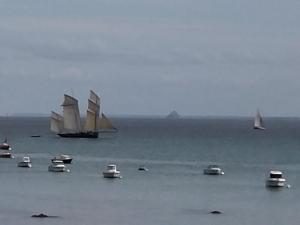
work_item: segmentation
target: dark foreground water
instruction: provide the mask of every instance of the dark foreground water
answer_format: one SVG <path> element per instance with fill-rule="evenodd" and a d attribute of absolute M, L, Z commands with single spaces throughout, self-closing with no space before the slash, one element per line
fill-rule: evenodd
<path fill-rule="evenodd" d="M 265 224 L 280 225 L 285 224 L 298 225 L 300 220 L 299 208 L 300 183 L 299 179 L 300 165 L 300 119 L 266 119 L 267 131 L 257 131 L 252 129 L 252 119 L 238 118 L 208 118 L 175 120 L 155 119 L 115 119 L 114 123 L 121 131 L 116 134 L 107 134 L 98 139 L 62 139 L 50 133 L 47 118 L 0 118 L 0 138 L 8 137 L 13 149 L 15 159 L 0 159 L 0 224 L 7 225 L 47 224 L 76 225 L 190 225 L 196 224 L 207 225 L 248 225 Z M 49 159 L 59 153 L 71 154 L 75 162 L 69 166 L 72 172 L 59 174 L 48 172 Z M 290 189 L 284 188 L 278 191 L 267 189 L 264 182 L 270 169 L 278 169 L 283 171 Z M 117 164 L 124 179 L 111 180 L 102 178 L 102 172 L 109 163 Z M 221 165 L 225 172 L 225 176 L 205 176 L 202 172 L 204 167 L 212 163 Z M 25 155 L 31 156 L 33 168 L 18 168 L 16 164 Z M 29 217 L 38 212 L 59 217 L 41 219 Z M 136 170 L 141 164 L 149 168 L 148 172 Z M 223 211 L 221 215 L 208 214 L 213 210 Z M 41 134 L 41 138 L 30 138 L 36 134 Z"/>

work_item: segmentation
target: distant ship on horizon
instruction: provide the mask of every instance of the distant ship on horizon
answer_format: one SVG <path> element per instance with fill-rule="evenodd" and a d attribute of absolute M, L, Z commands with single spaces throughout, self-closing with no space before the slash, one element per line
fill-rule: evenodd
<path fill-rule="evenodd" d="M 50 129 L 54 132 L 61 137 L 68 138 L 98 138 L 99 130 L 100 125 L 105 122 L 101 122 L 104 114 L 102 112 L 102 118 L 99 117 L 100 111 L 100 98 L 96 93 L 91 90 L 90 92 L 90 96 L 88 100 L 88 105 L 86 117 L 83 127 L 81 121 L 78 104 L 78 100 L 71 96 L 66 94 L 64 96 L 64 101 L 61 106 L 63 107 L 63 116 L 57 113 L 52 111 L 50 121 Z M 110 126 L 113 127 L 109 119 L 105 117 L 108 125 L 106 126 L 108 130 Z M 116 128 L 113 129 L 117 130 Z"/>

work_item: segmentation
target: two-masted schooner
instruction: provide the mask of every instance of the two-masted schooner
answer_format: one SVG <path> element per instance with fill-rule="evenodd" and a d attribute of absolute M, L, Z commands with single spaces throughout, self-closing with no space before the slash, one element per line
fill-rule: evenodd
<path fill-rule="evenodd" d="M 262 117 L 259 110 L 258 109 L 254 120 L 254 127 L 253 127 L 254 129 L 265 130 L 264 124 L 262 118 Z"/>
<path fill-rule="evenodd" d="M 78 100 L 71 96 L 66 94 L 64 96 L 64 100 L 61 106 L 63 107 L 63 116 L 62 116 L 55 112 L 52 112 L 50 122 L 50 127 L 51 131 L 56 132 L 58 136 L 69 138 L 98 138 L 98 124 L 100 109 L 100 99 L 94 91 L 90 91 L 90 96 L 88 100 L 88 105 L 86 119 L 83 127 L 81 121 L 78 104 Z"/>

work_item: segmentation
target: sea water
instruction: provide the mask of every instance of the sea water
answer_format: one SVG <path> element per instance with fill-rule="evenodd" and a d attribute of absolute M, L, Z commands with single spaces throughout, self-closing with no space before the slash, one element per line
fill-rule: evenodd
<path fill-rule="evenodd" d="M 49 118 L 28 118 L 6 117 L 0 119 L 0 141 L 6 137 L 13 148 L 14 159 L 0 159 L 0 224 L 7 225 L 47 224 L 76 225 L 190 225 L 194 224 L 211 225 L 246 225 L 265 224 L 280 225 L 284 224 L 295 225 L 300 221 L 300 202 L 298 198 L 300 194 L 300 120 L 296 118 L 270 118 L 265 121 L 267 129 L 263 131 L 252 129 L 253 118 L 192 118 L 173 120 L 158 118 L 114 118 L 113 122 L 119 129 L 119 133 L 103 134 L 97 139 L 68 139 L 57 137 L 49 131 Z M 58 173 L 48 172 L 50 159 L 59 154 L 70 154 L 74 160 L 68 167 L 71 173 Z M 271 169 L 281 170 L 292 188 L 270 189 L 265 187 L 265 180 Z M 116 164 L 122 175 L 122 179 L 104 179 L 101 174 L 108 164 Z M 211 176 L 203 175 L 203 169 L 210 164 L 218 164 L 226 173 L 222 176 Z M 32 168 L 18 168 L 17 163 L 24 156 L 31 156 Z M 55 218 L 31 218 L 31 215 L 41 213 L 58 217 Z M 150 171 L 138 171 L 139 166 L 146 166 Z M 218 216 L 209 213 L 214 210 L 222 211 Z M 30 135 L 42 135 L 38 138 L 34 138 Z"/>

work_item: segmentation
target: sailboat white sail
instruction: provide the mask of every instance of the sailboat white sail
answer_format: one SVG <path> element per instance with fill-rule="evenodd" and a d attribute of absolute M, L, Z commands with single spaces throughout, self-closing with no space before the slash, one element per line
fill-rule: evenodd
<path fill-rule="evenodd" d="M 69 132 L 77 133 L 81 131 L 81 124 L 79 110 L 78 104 L 78 100 L 70 96 L 65 94 L 64 97 L 64 101 L 62 105 L 63 109 L 64 127 Z"/>
<path fill-rule="evenodd" d="M 263 130 L 265 129 L 263 122 L 262 117 L 259 111 L 258 109 L 254 120 L 254 129 L 258 129 Z"/>
<path fill-rule="evenodd" d="M 101 114 L 102 118 L 99 121 L 98 127 L 100 132 L 109 132 L 109 131 L 113 132 L 117 131 L 117 128 L 115 128 L 110 120 L 110 119 L 107 118 L 104 114 L 104 113 Z"/>
<path fill-rule="evenodd" d="M 52 111 L 51 114 L 50 123 L 50 127 L 51 131 L 58 133 L 62 132 L 63 130 L 63 117 L 57 113 Z"/>
<path fill-rule="evenodd" d="M 98 95 L 94 92 L 91 90 L 90 91 L 90 100 L 91 100 L 96 103 L 99 107 L 99 111 L 100 109 L 100 99 Z"/>
<path fill-rule="evenodd" d="M 90 132 L 95 132 L 97 129 L 98 120 L 100 108 L 99 102 L 100 104 L 100 99 L 92 90 L 90 93 L 90 99 L 88 99 L 88 106 L 86 118 L 84 130 Z"/>

